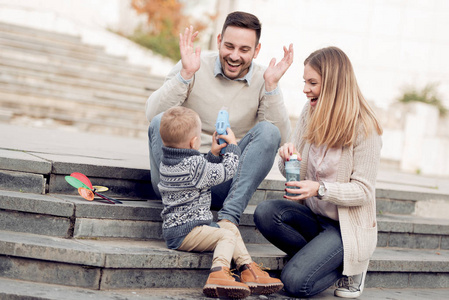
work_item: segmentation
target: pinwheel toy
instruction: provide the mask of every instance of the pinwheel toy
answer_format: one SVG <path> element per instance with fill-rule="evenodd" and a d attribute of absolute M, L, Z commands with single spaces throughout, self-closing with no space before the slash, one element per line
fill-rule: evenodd
<path fill-rule="evenodd" d="M 69 176 L 65 176 L 65 180 L 72 186 L 78 189 L 78 193 L 85 199 L 90 201 L 94 201 L 94 196 L 96 195 L 107 201 L 112 204 L 116 204 L 117 203 L 122 204 L 122 202 L 116 199 L 111 198 L 99 193 L 98 190 L 105 191 L 109 189 L 102 186 L 93 186 L 91 182 L 87 176 L 83 174 L 78 172 L 74 172 Z"/>

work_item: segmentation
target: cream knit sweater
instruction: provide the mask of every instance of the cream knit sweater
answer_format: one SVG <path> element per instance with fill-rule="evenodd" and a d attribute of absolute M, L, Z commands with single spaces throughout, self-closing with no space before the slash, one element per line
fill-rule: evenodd
<path fill-rule="evenodd" d="M 196 73 L 191 83 L 187 84 L 180 81 L 177 76 L 182 66 L 180 62 L 173 68 L 167 76 L 163 86 L 153 93 L 148 99 L 146 105 L 146 116 L 149 121 L 155 116 L 171 107 L 181 105 L 192 109 L 198 113 L 202 122 L 202 145 L 209 149 L 212 139 L 212 135 L 215 130 L 215 123 L 220 109 L 225 106 L 229 113 L 230 125 L 238 141 L 260 121 L 267 121 L 275 125 L 281 133 L 281 143 L 285 142 L 290 134 L 290 123 L 281 92 L 273 94 L 267 94 L 265 90 L 265 83 L 263 77 L 265 68 L 253 62 L 253 72 L 249 84 L 245 81 L 229 80 L 220 75 L 214 77 L 214 68 L 218 53 L 213 53 L 201 54 L 201 67 Z"/>
<path fill-rule="evenodd" d="M 344 251 L 344 263 L 343 274 L 349 276 L 359 274 L 367 270 L 370 259 L 377 245 L 377 230 L 375 185 L 380 158 L 380 152 L 382 144 L 381 138 L 375 131 L 366 138 L 362 133 L 358 135 L 352 147 L 344 147 L 338 167 L 337 183 L 326 183 L 327 191 L 321 201 L 328 201 L 337 205 Z M 308 156 L 310 145 L 302 137 L 306 128 L 309 106 L 307 102 L 298 122 L 293 137 L 293 142 L 302 157 L 300 179 L 304 179 L 307 172 Z M 285 175 L 284 165 L 280 159 L 279 164 L 280 171 Z"/>

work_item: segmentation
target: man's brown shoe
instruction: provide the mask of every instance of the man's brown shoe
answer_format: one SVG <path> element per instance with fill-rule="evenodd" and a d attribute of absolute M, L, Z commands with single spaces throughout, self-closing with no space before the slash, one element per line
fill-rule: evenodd
<path fill-rule="evenodd" d="M 246 284 L 240 282 L 236 282 L 229 268 L 225 267 L 216 267 L 212 268 L 203 290 L 203 292 L 206 296 L 215 298 L 224 297 L 239 299 L 249 296 L 251 292 L 249 288 Z"/>
<path fill-rule="evenodd" d="M 270 277 L 268 273 L 262 270 L 260 266 L 254 262 L 244 265 L 240 268 L 241 276 L 240 278 L 242 282 L 248 285 L 251 290 L 251 294 L 259 294 L 266 295 L 274 293 L 282 289 L 283 288 L 283 284 L 279 279 Z"/>

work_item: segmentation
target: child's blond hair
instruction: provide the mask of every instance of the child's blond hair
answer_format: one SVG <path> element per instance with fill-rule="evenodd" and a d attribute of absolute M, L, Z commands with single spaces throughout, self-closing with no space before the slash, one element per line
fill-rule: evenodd
<path fill-rule="evenodd" d="M 201 124 L 199 116 L 196 112 L 191 109 L 181 106 L 177 106 L 169 109 L 163 113 L 160 124 L 160 133 L 164 146 L 168 147 L 177 148 L 181 145 L 189 141 L 195 135 L 196 131 Z"/>

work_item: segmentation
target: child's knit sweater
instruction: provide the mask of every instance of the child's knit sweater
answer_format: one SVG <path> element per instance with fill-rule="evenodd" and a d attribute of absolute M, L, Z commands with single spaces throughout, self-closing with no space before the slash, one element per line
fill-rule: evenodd
<path fill-rule="evenodd" d="M 221 157 L 216 157 L 210 151 L 205 158 L 199 151 L 191 149 L 179 149 L 163 147 L 163 156 L 160 167 L 160 182 L 158 187 L 161 194 L 164 207 L 161 213 L 162 221 L 163 236 L 167 243 L 168 248 L 177 249 L 186 235 L 196 226 L 212 224 L 213 216 L 210 210 L 211 200 L 211 187 L 231 179 L 237 170 L 240 153 L 240 149 L 237 145 L 229 144 L 226 148 L 225 154 Z"/>

